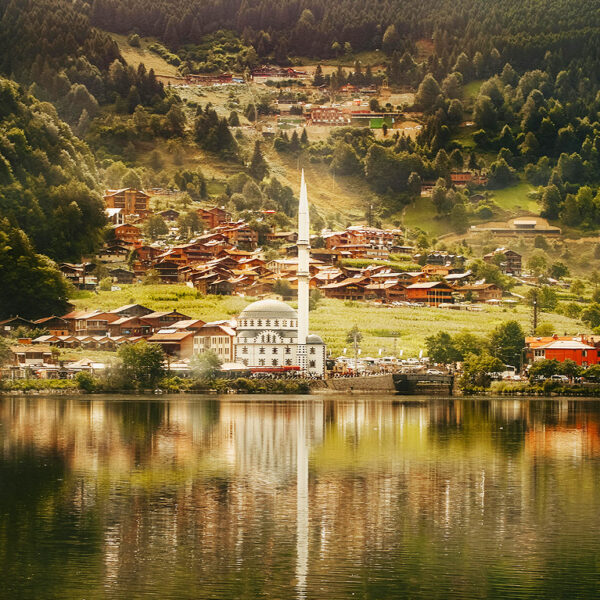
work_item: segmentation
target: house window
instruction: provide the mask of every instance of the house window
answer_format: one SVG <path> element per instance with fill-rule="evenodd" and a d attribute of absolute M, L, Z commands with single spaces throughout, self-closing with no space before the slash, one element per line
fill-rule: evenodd
<path fill-rule="evenodd" d="M 272 359 L 272 366 L 278 366 L 278 360 L 276 359 Z"/>
<path fill-rule="evenodd" d="M 285 360 L 285 365 L 287 366 L 291 366 L 292 362 L 289 358 Z"/>
<path fill-rule="evenodd" d="M 245 345 L 242 349 L 242 354 L 246 354 L 248 353 L 248 349 Z"/>
<path fill-rule="evenodd" d="M 583 350 L 583 357 L 587 357 L 587 350 Z"/>
<path fill-rule="evenodd" d="M 309 368 L 315 368 L 316 366 L 316 362 L 315 360 L 311 360 L 310 362 L 309 360 Z"/>
<path fill-rule="evenodd" d="M 259 366 L 265 366 L 265 359 L 259 359 Z"/>
<path fill-rule="evenodd" d="M 309 352 L 309 353 L 314 355 L 315 353 L 315 348 L 311 346 Z"/>
<path fill-rule="evenodd" d="M 285 349 L 285 354 L 290 354 L 291 352 L 291 348 L 288 346 L 286 346 Z"/>
<path fill-rule="evenodd" d="M 277 347 L 273 347 L 272 350 L 272 354 L 276 355 L 278 352 L 278 351 Z"/>
<path fill-rule="evenodd" d="M 259 350 L 259 354 L 265 354 L 265 349 L 264 347 L 260 347 Z"/>

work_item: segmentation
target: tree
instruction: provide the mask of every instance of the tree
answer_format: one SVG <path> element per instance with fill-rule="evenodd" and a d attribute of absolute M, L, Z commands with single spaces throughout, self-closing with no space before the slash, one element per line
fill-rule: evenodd
<path fill-rule="evenodd" d="M 349 144 L 341 139 L 335 147 L 330 167 L 334 173 L 344 175 L 354 175 L 362 173 L 362 166 L 354 148 Z"/>
<path fill-rule="evenodd" d="M 199 378 L 214 379 L 219 372 L 222 364 L 222 362 L 218 355 L 212 349 L 195 355 L 190 362 L 190 367 L 195 378 Z"/>
<path fill-rule="evenodd" d="M 169 232 L 169 228 L 167 224 L 164 219 L 159 215 L 155 214 L 148 217 L 143 226 L 143 230 L 145 235 L 153 241 L 159 238 L 160 236 L 165 235 Z"/>
<path fill-rule="evenodd" d="M 281 296 L 282 298 L 287 299 L 291 298 L 293 296 L 293 292 L 289 282 L 283 279 L 278 279 L 275 283 L 273 289 L 273 293 Z"/>
<path fill-rule="evenodd" d="M 400 43 L 400 37 L 397 32 L 395 25 L 393 23 L 387 27 L 383 36 L 382 43 L 382 48 L 386 54 L 391 55 L 396 49 L 397 51 Z"/>
<path fill-rule="evenodd" d="M 543 359 L 534 362 L 529 369 L 529 376 L 530 380 L 534 381 L 538 379 L 543 379 L 550 378 L 552 375 L 559 374 L 561 370 L 561 363 L 555 359 Z"/>
<path fill-rule="evenodd" d="M 562 262 L 556 262 L 551 266 L 550 271 L 550 276 L 555 279 L 561 279 L 569 275 L 569 268 Z"/>
<path fill-rule="evenodd" d="M 427 355 L 431 361 L 441 364 L 448 364 L 456 362 L 461 358 L 454 345 L 451 336 L 445 330 L 426 338 L 426 343 Z"/>
<path fill-rule="evenodd" d="M 435 78 L 429 72 L 424 78 L 419 87 L 415 99 L 415 103 L 423 108 L 423 110 L 428 111 L 432 110 L 435 106 L 441 94 L 441 89 Z"/>
<path fill-rule="evenodd" d="M 313 79 L 313 86 L 318 87 L 320 87 L 325 84 L 325 79 L 323 75 L 322 67 L 319 63 L 315 69 L 315 73 Z"/>
<path fill-rule="evenodd" d="M 4 366 L 12 357 L 12 352 L 10 348 L 10 344 L 9 340 L 5 337 L 0 337 L 0 367 Z"/>
<path fill-rule="evenodd" d="M 22 230 L 12 226 L 7 219 L 0 219 L 0 291 L 0 314 L 4 317 L 19 315 L 31 319 L 56 314 L 64 314 L 67 307 L 68 286 L 55 264 L 45 256 L 36 253 L 28 237 Z"/>
<path fill-rule="evenodd" d="M 595 302 L 594 302 L 581 312 L 581 318 L 582 322 L 586 323 L 590 328 L 594 329 L 600 326 L 600 304 Z"/>
<path fill-rule="evenodd" d="M 256 140 L 253 153 L 250 164 L 249 168 L 249 172 L 252 177 L 258 181 L 262 181 L 268 174 L 268 166 L 263 156 L 260 145 L 260 141 Z"/>
<path fill-rule="evenodd" d="M 501 372 L 505 370 L 505 366 L 501 360 L 485 352 L 479 355 L 469 354 L 465 359 L 463 365 L 463 374 L 459 382 L 461 389 L 466 392 L 474 391 L 481 388 L 485 389 L 490 386 L 493 374 Z"/>
<path fill-rule="evenodd" d="M 134 169 L 129 169 L 124 175 L 121 182 L 123 188 L 128 188 L 137 190 L 141 189 L 142 185 L 141 177 L 139 175 Z"/>
<path fill-rule="evenodd" d="M 204 225 L 196 210 L 192 210 L 182 214 L 178 218 L 177 224 L 180 232 L 184 237 L 188 238 L 195 234 L 204 231 Z"/>
<path fill-rule="evenodd" d="M 518 322 L 514 321 L 507 321 L 493 330 L 489 338 L 489 344 L 491 355 L 502 360 L 504 364 L 520 368 L 521 362 L 522 352 L 525 346 L 525 336 L 522 328 Z"/>
<path fill-rule="evenodd" d="M 118 351 L 118 356 L 121 361 L 121 368 L 126 378 L 132 382 L 140 389 L 150 389 L 155 388 L 158 382 L 165 374 L 164 362 L 166 358 L 162 347 L 158 344 L 149 343 L 144 340 L 135 344 L 126 344 L 120 347 Z"/>
<path fill-rule="evenodd" d="M 478 127 L 487 131 L 494 130 L 496 129 L 498 116 L 496 109 L 490 97 L 485 95 L 480 94 L 477 99 L 474 110 L 473 115 L 474 120 L 477 126 Z"/>
<path fill-rule="evenodd" d="M 363 337 L 357 325 L 354 325 L 351 329 L 347 331 L 345 339 L 347 343 L 352 344 L 356 341 L 356 343 L 360 343 Z"/>

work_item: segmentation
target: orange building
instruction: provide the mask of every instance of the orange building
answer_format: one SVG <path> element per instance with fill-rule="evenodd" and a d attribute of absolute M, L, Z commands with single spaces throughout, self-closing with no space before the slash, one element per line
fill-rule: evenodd
<path fill-rule="evenodd" d="M 427 304 L 433 306 L 437 306 L 442 303 L 453 303 L 453 298 L 452 296 L 453 288 L 442 282 L 424 282 L 411 285 L 406 288 L 406 296 L 408 301 L 413 302 L 417 302 Z"/>

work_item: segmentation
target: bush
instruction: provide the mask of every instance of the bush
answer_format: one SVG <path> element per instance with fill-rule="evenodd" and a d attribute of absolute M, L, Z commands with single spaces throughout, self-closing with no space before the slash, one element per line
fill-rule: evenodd
<path fill-rule="evenodd" d="M 90 393 L 95 391 L 98 387 L 98 380 L 89 373 L 84 371 L 80 371 L 75 377 L 74 380 L 78 388 L 83 391 Z"/>
<path fill-rule="evenodd" d="M 134 33 L 133 33 L 129 35 L 127 40 L 129 45 L 133 47 L 140 47 L 140 38 L 138 34 Z"/>

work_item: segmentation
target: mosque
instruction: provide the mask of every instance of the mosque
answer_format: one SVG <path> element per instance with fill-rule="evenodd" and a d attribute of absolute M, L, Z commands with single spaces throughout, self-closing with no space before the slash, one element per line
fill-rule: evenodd
<path fill-rule="evenodd" d="M 282 301 L 271 299 L 262 300 L 252 303 L 241 312 L 237 320 L 237 330 L 235 342 L 236 362 L 241 363 L 255 370 L 277 372 L 295 371 L 311 376 L 324 376 L 326 367 L 326 347 L 319 335 L 309 335 L 309 216 L 307 190 L 303 171 L 302 174 L 298 218 L 298 311 Z"/>

